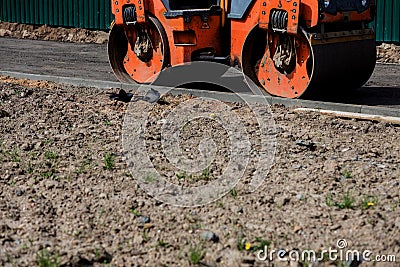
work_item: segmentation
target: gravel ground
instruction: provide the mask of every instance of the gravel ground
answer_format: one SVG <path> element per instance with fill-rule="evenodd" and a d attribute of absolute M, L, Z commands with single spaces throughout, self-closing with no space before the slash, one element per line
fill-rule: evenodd
<path fill-rule="evenodd" d="M 50 27 L 45 25 L 39 26 L 5 22 L 0 22 L 0 37 L 10 37 L 26 39 L 43 40 L 47 40 L 67 42 L 94 43 L 100 44 L 108 42 L 108 33 L 101 31 L 92 31 L 84 29 L 74 28 L 69 28 L 69 29 L 58 27 Z M 377 62 L 386 63 L 393 63 L 400 64 L 400 46 L 393 44 L 381 43 L 383 44 L 377 46 Z"/>
<path fill-rule="evenodd" d="M 400 64 L 400 46 L 393 44 L 388 44 L 384 43 L 378 46 L 377 47 L 377 60 L 378 62 L 387 63 L 391 63 Z"/>
<path fill-rule="evenodd" d="M 44 40 L 67 42 L 92 43 L 100 44 L 107 43 L 108 39 L 108 33 L 103 31 L 93 31 L 85 29 L 76 28 L 72 28 L 52 27 L 45 25 L 31 25 L 15 23 L 4 22 L 0 22 L 0 37 L 11 37 L 23 39 Z"/>
<path fill-rule="evenodd" d="M 205 266 L 308 266 L 310 262 L 264 262 L 257 259 L 257 251 L 267 245 L 269 249 L 279 249 L 304 251 L 312 249 L 319 252 L 330 247 L 335 248 L 339 239 L 346 239 L 350 250 L 371 250 L 374 255 L 394 255 L 400 261 L 400 135 L 399 126 L 368 121 L 348 120 L 309 113 L 297 113 L 290 109 L 279 106 L 272 106 L 276 127 L 276 148 L 274 164 L 261 187 L 253 193 L 247 193 L 241 183 L 224 197 L 210 204 L 195 208 L 175 207 L 155 200 L 139 188 L 126 165 L 121 143 L 122 123 L 128 104 L 109 100 L 107 92 L 91 88 L 75 87 L 0 77 L 0 266 L 51 266 L 105 266 L 186 266 L 198 264 Z M 152 159 L 171 181 L 188 185 L 212 180 L 225 165 L 226 159 L 219 157 L 220 162 L 212 163 L 207 176 L 202 172 L 197 176 L 167 175 L 168 170 L 163 168 L 158 123 L 167 111 L 193 98 L 164 96 L 162 103 L 156 105 L 148 122 L 146 144 Z M 198 120 L 182 129 L 182 144 L 189 156 L 195 152 L 191 150 L 204 135 L 214 139 L 219 151 L 228 150 L 224 130 L 213 122 Z M 227 104 L 243 121 L 254 149 L 258 143 L 257 126 L 245 106 L 237 104 Z M 343 261 L 324 261 L 311 266 L 345 266 Z M 370 263 L 361 266 L 398 266 L 398 263 Z M 244 182 L 255 169 L 251 161 L 245 172 Z"/>

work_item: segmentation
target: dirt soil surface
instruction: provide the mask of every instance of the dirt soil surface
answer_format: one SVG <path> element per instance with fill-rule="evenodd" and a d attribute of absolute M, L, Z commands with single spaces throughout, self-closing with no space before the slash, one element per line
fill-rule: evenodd
<path fill-rule="evenodd" d="M 387 63 L 391 63 L 400 64 L 400 46 L 393 44 L 389 44 L 383 43 L 377 47 L 377 60 L 378 62 Z"/>
<path fill-rule="evenodd" d="M 276 128 L 276 147 L 274 164 L 261 187 L 249 194 L 241 181 L 230 193 L 213 203 L 195 208 L 175 207 L 155 200 L 140 189 L 126 165 L 126 158 L 121 145 L 122 125 L 128 104 L 110 100 L 107 92 L 91 88 L 76 87 L 0 77 L 0 266 L 89 266 L 186 266 L 199 264 L 203 266 L 300 266 L 310 266 L 310 261 L 298 262 L 259 261 L 256 253 L 265 246 L 270 250 L 294 251 L 336 249 L 338 239 L 346 239 L 348 250 L 371 250 L 373 255 L 393 255 L 400 261 L 400 126 L 379 122 L 348 120 L 311 113 L 297 113 L 290 109 L 279 106 L 272 107 Z M 187 96 L 164 96 L 162 104 L 156 104 L 149 119 L 145 141 L 153 162 L 157 162 L 159 170 L 173 182 L 186 184 L 211 182 L 218 175 L 226 162 L 211 163 L 210 168 L 192 176 L 171 172 L 162 155 L 160 131 L 160 123 L 168 110 L 173 110 L 178 104 L 191 99 Z M 187 156 L 193 157 L 200 139 L 206 137 L 214 139 L 219 151 L 229 150 L 224 130 L 213 122 L 198 120 L 182 128 L 181 143 Z M 227 104 L 243 121 L 252 147 L 251 160 L 245 171 L 244 182 L 255 170 L 254 162 L 260 138 L 256 123 L 247 108 L 241 104 Z M 316 266 L 345 266 L 343 260 L 330 261 L 324 257 Z M 361 266 L 398 266 L 398 262 L 387 263 L 367 262 Z"/>
<path fill-rule="evenodd" d="M 10 37 L 22 39 L 44 40 L 51 41 L 71 42 L 86 43 L 93 43 L 100 44 L 107 43 L 108 39 L 108 33 L 104 31 L 94 31 L 85 29 L 75 28 L 52 27 L 45 25 L 33 25 L 14 23 L 4 22 L 0 22 L 0 37 Z"/>

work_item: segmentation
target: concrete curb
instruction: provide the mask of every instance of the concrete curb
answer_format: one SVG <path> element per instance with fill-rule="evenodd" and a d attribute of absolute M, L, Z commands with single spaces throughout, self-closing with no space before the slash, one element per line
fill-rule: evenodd
<path fill-rule="evenodd" d="M 0 75 L 13 77 L 19 79 L 40 80 L 44 80 L 53 82 L 58 83 L 72 85 L 77 86 L 94 87 L 104 89 L 106 89 L 114 87 L 121 88 L 122 83 L 120 82 L 98 81 L 99 80 L 83 79 L 79 78 L 63 77 L 47 75 L 33 74 L 16 72 L 8 71 L 0 71 Z"/>
<path fill-rule="evenodd" d="M 260 96 L 244 94 L 238 94 L 223 92 L 201 90 L 163 87 L 157 86 L 151 86 L 163 93 L 168 92 L 174 95 L 190 94 L 194 96 L 210 98 L 228 102 L 243 102 L 265 104 L 281 104 L 287 107 L 303 107 L 315 109 L 320 109 L 340 111 L 383 116 L 400 117 L 400 109 L 362 105 L 347 104 L 297 99 L 290 99 L 268 96 Z M 102 89 L 117 88 L 121 88 L 125 90 L 132 90 L 136 91 L 140 88 L 147 89 L 148 85 L 141 86 L 137 84 L 129 84 L 118 82 L 103 81 L 87 79 L 54 76 L 5 71 L 0 71 L 0 75 L 13 77 L 21 79 L 40 80 L 52 81 L 52 82 L 77 86 L 94 87 Z"/>

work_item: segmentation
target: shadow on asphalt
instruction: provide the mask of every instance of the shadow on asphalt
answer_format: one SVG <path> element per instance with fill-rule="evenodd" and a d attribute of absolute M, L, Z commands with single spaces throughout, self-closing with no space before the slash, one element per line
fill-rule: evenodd
<path fill-rule="evenodd" d="M 400 88 L 396 87 L 387 87 L 369 86 L 342 92 L 333 91 L 322 94 L 308 96 L 304 99 L 311 100 L 329 102 L 352 104 L 360 105 L 379 106 L 400 106 Z M 218 85 L 198 82 L 188 83 L 177 86 L 180 88 L 194 89 L 223 92 L 232 92 L 232 91 L 224 87 Z M 250 92 L 240 92 L 243 93 L 252 93 Z"/>
<path fill-rule="evenodd" d="M 366 105 L 375 106 L 396 106 L 400 105 L 400 88 L 396 87 L 388 87 L 368 86 L 360 88 L 338 93 L 332 92 L 322 95 L 310 97 L 307 99 L 313 100 L 335 102 L 350 104 Z"/>

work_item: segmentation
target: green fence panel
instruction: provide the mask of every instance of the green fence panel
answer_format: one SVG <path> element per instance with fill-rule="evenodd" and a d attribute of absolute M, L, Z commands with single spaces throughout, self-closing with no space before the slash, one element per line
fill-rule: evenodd
<path fill-rule="evenodd" d="M 13 22 L 33 24 L 37 25 L 44 24 L 55 26 L 74 27 L 105 30 L 109 29 L 113 17 L 111 13 L 111 0 L 0 0 L 0 20 L 4 21 Z"/>
<path fill-rule="evenodd" d="M 21 10 L 20 2 L 19 0 L 15 0 L 15 19 L 18 21 L 22 21 L 21 14 L 20 10 Z"/>
<path fill-rule="evenodd" d="M 66 26 L 64 25 L 64 21 L 63 17 L 64 17 L 63 11 L 64 7 L 63 9 L 63 2 L 65 1 L 61 0 L 54 0 L 58 2 L 58 9 L 55 11 L 58 13 L 56 13 L 58 21 L 58 25 L 56 26 Z"/>
<path fill-rule="evenodd" d="M 79 1 L 78 14 L 79 21 L 78 25 L 80 25 L 77 27 L 83 28 L 84 26 L 84 5 L 83 1 Z"/>
<path fill-rule="evenodd" d="M 7 6 L 8 11 L 8 15 L 11 20 L 13 21 L 13 17 L 12 13 L 13 7 L 13 0 L 7 0 L 8 8 Z"/>
<path fill-rule="evenodd" d="M 111 9 L 111 1 L 102 1 L 103 9 L 104 7 L 104 12 L 105 16 L 104 17 L 104 21 L 102 25 L 103 26 L 109 22 L 110 20 L 110 23 L 113 19 L 113 15 L 112 14 L 111 16 L 111 11 L 109 12 L 107 12 L 108 7 L 109 8 Z M 112 16 L 112 18 L 110 17 Z"/>
<path fill-rule="evenodd" d="M 35 21 L 35 14 L 34 5 L 28 0 L 28 3 L 27 3 L 29 7 L 30 18 L 29 22 L 30 20 L 30 24 L 33 24 Z"/>
<path fill-rule="evenodd" d="M 68 1 L 68 25 L 69 27 L 73 27 L 74 25 L 74 20 L 73 16 L 74 18 L 73 5 L 73 1 Z"/>
<path fill-rule="evenodd" d="M 33 9 L 32 10 L 33 19 L 32 23 L 37 24 L 39 23 L 38 5 L 38 1 L 32 1 L 32 3 L 31 4 Z M 14 22 L 16 21 L 11 21 Z"/>
<path fill-rule="evenodd" d="M 105 30 L 109 29 L 110 24 L 112 20 L 111 7 L 111 0 L 0 0 L 0 20 L 11 22 L 25 23 L 38 25 L 45 24 L 53 26 L 74 27 Z"/>
<path fill-rule="evenodd" d="M 16 20 L 15 15 L 15 10 L 16 12 L 15 7 L 15 2 L 13 1 L 9 1 L 12 3 L 10 3 L 11 5 L 11 9 L 12 7 L 11 12 L 11 18 L 14 22 Z"/>
<path fill-rule="evenodd" d="M 43 8 L 42 6 L 43 12 L 43 23 L 47 25 L 50 25 L 49 13 L 52 12 L 48 9 L 50 8 L 49 2 L 52 0 L 43 0 Z"/>
<path fill-rule="evenodd" d="M 84 28 L 90 28 L 89 21 L 89 1 L 84 1 Z"/>
<path fill-rule="evenodd" d="M 78 24 L 79 26 L 79 6 L 78 2 L 80 1 L 77 0 L 73 0 L 73 5 L 72 9 L 73 11 L 72 10 L 73 21 L 72 23 L 76 28 Z"/>
<path fill-rule="evenodd" d="M 94 0 L 92 8 L 92 15 L 94 19 L 93 20 L 93 28 L 98 28 L 100 27 L 99 22 L 99 15 L 100 17 L 99 8 L 99 2 L 98 0 Z"/>
<path fill-rule="evenodd" d="M 383 31 L 379 29 L 382 29 L 384 24 L 384 6 L 381 2 L 378 2 L 377 7 L 375 22 L 376 39 L 379 40 L 383 40 Z"/>
<path fill-rule="evenodd" d="M 50 0 L 49 3 L 49 16 L 48 21 L 49 19 L 49 25 L 54 25 L 54 2 Z"/>
<path fill-rule="evenodd" d="M 42 24 L 46 23 L 44 21 L 44 9 L 45 7 L 43 1 L 45 0 L 37 0 L 37 4 L 38 20 L 38 24 Z"/>
<path fill-rule="evenodd" d="M 23 7 L 23 4 L 24 0 L 16 0 L 17 4 L 17 10 L 19 19 L 22 23 L 26 23 L 26 18 L 24 10 L 22 7 Z"/>
<path fill-rule="evenodd" d="M 393 7 L 392 26 L 392 38 L 390 41 L 396 42 L 400 42 L 400 1 L 398 0 L 393 0 Z"/>
<path fill-rule="evenodd" d="M 41 24 L 45 24 L 53 26 L 76 27 L 92 29 L 108 30 L 113 17 L 111 13 L 111 0 L 0 0 L 0 20 L 5 21 L 40 25 Z"/>
<path fill-rule="evenodd" d="M 6 4 L 5 2 L 7 1 L 3 0 L 1 2 L 0 17 L 1 18 L 2 18 L 6 17 L 6 13 L 5 15 L 6 10 L 5 7 L 6 9 Z"/>
<path fill-rule="evenodd" d="M 390 22 L 392 14 L 393 9 L 392 8 L 392 1 L 394 0 L 387 0 L 385 3 L 384 22 L 384 28 L 383 26 L 384 32 L 384 40 L 390 40 L 391 38 L 391 24 Z"/>
<path fill-rule="evenodd" d="M 99 13 L 101 14 L 105 14 L 105 5 L 104 1 L 99 1 Z M 99 28 L 105 27 L 103 26 L 107 23 L 105 23 L 105 16 L 99 16 Z"/>
<path fill-rule="evenodd" d="M 105 30 L 108 29 L 113 18 L 111 11 L 111 0 L 0 0 L 0 20 L 4 21 L 34 24 L 46 24 L 54 26 L 74 27 Z M 371 24 L 375 26 L 377 41 L 382 42 L 400 42 L 400 0 L 376 0 L 377 4 L 377 16 L 375 21 Z"/>
<path fill-rule="evenodd" d="M 374 24 L 376 32 L 376 40 L 379 42 L 396 42 L 396 43 L 400 41 L 400 0 L 377 0 L 377 15 Z"/>

